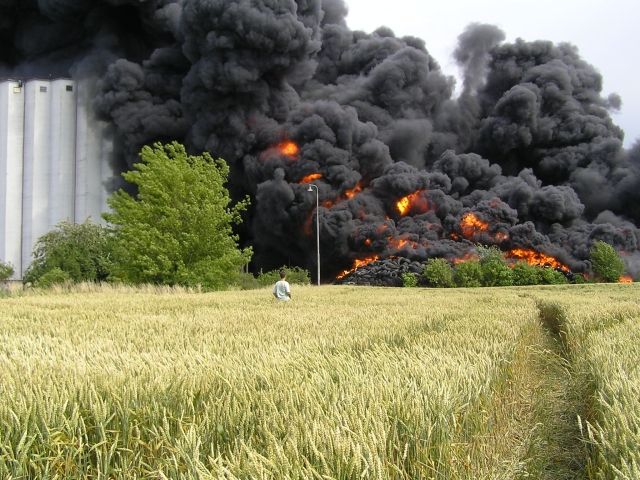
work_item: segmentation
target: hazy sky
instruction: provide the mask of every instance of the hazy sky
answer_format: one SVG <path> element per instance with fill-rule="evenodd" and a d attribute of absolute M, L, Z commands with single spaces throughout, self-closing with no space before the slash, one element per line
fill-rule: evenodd
<path fill-rule="evenodd" d="M 622 98 L 621 111 L 613 115 L 614 121 L 625 130 L 625 146 L 629 147 L 640 138 L 640 88 L 636 76 L 640 75 L 640 0 L 444 0 L 345 0 L 349 7 L 348 25 L 352 28 L 369 32 L 382 25 L 392 28 L 397 36 L 412 35 L 424 39 L 428 50 L 437 60 L 446 74 L 457 75 L 458 69 L 451 55 L 456 45 L 458 35 L 472 22 L 489 23 L 497 26 L 505 32 L 508 42 L 519 37 L 529 41 L 541 39 L 556 42 L 569 42 L 577 46 L 583 59 L 596 67 L 604 77 L 603 94 L 618 93 Z"/>

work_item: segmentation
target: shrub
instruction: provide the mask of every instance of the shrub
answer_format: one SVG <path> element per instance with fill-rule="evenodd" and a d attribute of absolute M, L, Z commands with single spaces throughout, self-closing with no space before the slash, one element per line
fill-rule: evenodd
<path fill-rule="evenodd" d="M 294 267 L 292 268 L 284 268 L 287 272 L 287 281 L 292 284 L 303 285 L 309 285 L 311 282 L 310 275 L 307 270 L 300 267 Z"/>
<path fill-rule="evenodd" d="M 581 273 L 577 273 L 576 275 L 575 273 L 572 282 L 572 283 L 577 284 L 584 284 L 589 283 L 588 279 L 582 274 Z"/>
<path fill-rule="evenodd" d="M 250 273 L 246 273 L 242 272 L 237 274 L 232 283 L 232 287 L 242 290 L 251 290 L 256 289 L 261 287 L 261 285 L 255 277 Z"/>
<path fill-rule="evenodd" d="M 423 276 L 428 286 L 432 287 L 445 288 L 451 287 L 454 285 L 453 280 L 453 270 L 448 261 L 442 258 L 432 258 L 427 261 L 423 271 Z"/>
<path fill-rule="evenodd" d="M 512 269 L 513 285 L 521 286 L 530 285 L 537 285 L 540 281 L 540 274 L 537 267 L 530 265 L 525 262 L 517 262 Z"/>
<path fill-rule="evenodd" d="M 459 287 L 480 287 L 482 284 L 482 269 L 479 261 L 475 260 L 472 260 L 464 262 L 457 265 L 454 272 L 454 277 L 455 285 Z"/>
<path fill-rule="evenodd" d="M 280 280 L 279 271 L 283 269 L 287 272 L 286 280 L 291 284 L 306 285 L 310 284 L 310 275 L 308 271 L 300 267 L 286 267 L 284 266 L 277 269 L 266 272 L 260 272 L 257 278 L 258 284 L 262 287 L 272 285 Z"/>
<path fill-rule="evenodd" d="M 67 273 L 68 279 L 75 282 L 88 281 L 93 282 L 106 280 L 109 275 L 111 264 L 111 237 L 109 231 L 105 228 L 88 220 L 81 224 L 75 224 L 68 222 L 60 222 L 55 229 L 40 237 L 37 241 L 33 252 L 34 258 L 24 275 L 24 281 L 35 285 L 43 275 L 52 270 L 57 269 Z"/>
<path fill-rule="evenodd" d="M 482 271 L 482 284 L 485 286 L 509 286 L 513 284 L 513 273 L 507 264 L 501 251 L 494 247 L 489 248 L 479 248 L 480 256 L 480 263 Z"/>
<path fill-rule="evenodd" d="M 590 258 L 593 272 L 599 281 L 608 282 L 617 282 L 624 273 L 624 264 L 619 255 L 612 246 L 602 241 L 596 241 L 593 245 L 590 254 Z"/>
<path fill-rule="evenodd" d="M 540 280 L 540 284 L 551 285 L 565 284 L 569 282 L 566 277 L 563 273 L 556 270 L 552 268 L 546 267 L 538 267 L 538 269 Z"/>
<path fill-rule="evenodd" d="M 416 275 L 412 273 L 408 272 L 402 274 L 402 279 L 403 287 L 413 288 L 418 286 L 418 280 Z"/>
<path fill-rule="evenodd" d="M 33 285 L 39 288 L 49 288 L 55 285 L 66 283 L 72 280 L 69 274 L 58 267 L 54 267 L 42 275 L 41 275 Z"/>
<path fill-rule="evenodd" d="M 13 274 L 14 273 L 14 269 L 12 265 L 11 264 L 0 261 L 0 283 L 4 282 L 10 278 Z"/>

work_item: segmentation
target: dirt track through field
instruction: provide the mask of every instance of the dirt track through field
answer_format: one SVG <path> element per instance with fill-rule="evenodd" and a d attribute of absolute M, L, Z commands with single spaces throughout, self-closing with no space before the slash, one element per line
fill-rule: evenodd
<path fill-rule="evenodd" d="M 511 436 L 515 454 L 518 458 L 511 461 L 520 465 L 514 478 L 532 478 L 554 480 L 585 479 L 585 465 L 589 454 L 581 438 L 580 419 L 584 418 L 591 392 L 576 379 L 564 340 L 563 313 L 555 304 L 538 303 L 540 322 L 525 333 L 512 367 L 511 392 L 501 392 L 500 396 L 513 402 L 509 407 L 512 427 L 511 431 L 501 432 Z"/>

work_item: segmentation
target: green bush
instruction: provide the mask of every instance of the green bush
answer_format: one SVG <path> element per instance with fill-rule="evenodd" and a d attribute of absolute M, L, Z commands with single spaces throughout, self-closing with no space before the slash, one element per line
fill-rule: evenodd
<path fill-rule="evenodd" d="M 454 277 L 455 285 L 459 287 L 480 287 L 482 284 L 482 269 L 479 261 L 475 260 L 472 260 L 464 262 L 457 265 L 454 272 Z"/>
<path fill-rule="evenodd" d="M 0 261 L 0 282 L 4 282 L 10 278 L 13 274 L 14 273 L 14 269 L 12 265 L 11 264 Z"/>
<path fill-rule="evenodd" d="M 261 287 L 261 285 L 255 277 L 250 273 L 246 273 L 242 272 L 237 274 L 231 283 L 231 287 L 242 290 L 250 290 L 257 289 Z"/>
<path fill-rule="evenodd" d="M 611 245 L 601 241 L 596 241 L 593 245 L 590 254 L 590 258 L 593 272 L 598 280 L 611 283 L 618 282 L 624 271 L 624 264 L 620 256 Z"/>
<path fill-rule="evenodd" d="M 280 280 L 279 271 L 283 268 L 287 273 L 286 281 L 291 284 L 306 285 L 310 284 L 310 275 L 308 271 L 300 267 L 283 267 L 266 272 L 260 272 L 257 278 L 258 284 L 262 287 L 272 285 Z"/>
<path fill-rule="evenodd" d="M 577 284 L 584 284 L 589 283 L 588 279 L 582 274 L 578 273 L 576 274 L 575 274 L 573 278 L 572 283 Z"/>
<path fill-rule="evenodd" d="M 429 287 L 448 288 L 453 286 L 453 269 L 447 260 L 442 258 L 431 258 L 426 263 L 423 272 L 423 277 Z"/>
<path fill-rule="evenodd" d="M 63 284 L 71 281 L 72 280 L 69 274 L 58 267 L 54 267 L 48 271 L 38 278 L 34 285 L 39 288 L 49 288 L 55 285 Z"/>
<path fill-rule="evenodd" d="M 512 269 L 512 273 L 513 285 L 520 286 L 531 285 L 535 285 L 539 284 L 540 280 L 540 274 L 537 267 L 530 265 L 525 262 L 517 262 Z"/>
<path fill-rule="evenodd" d="M 552 268 L 546 267 L 538 267 L 538 270 L 540 278 L 540 284 L 549 285 L 553 285 L 564 284 L 568 283 L 566 276 L 562 273 Z"/>
<path fill-rule="evenodd" d="M 97 282 L 106 280 L 109 275 L 111 264 L 111 237 L 109 232 L 106 228 L 91 222 L 88 220 L 81 224 L 75 224 L 68 222 L 61 222 L 51 231 L 42 236 L 37 241 L 33 253 L 34 259 L 24 275 L 24 282 L 35 284 L 48 272 L 55 269 L 66 272 L 69 280 L 76 282 L 88 281 Z"/>
<path fill-rule="evenodd" d="M 418 280 L 416 275 L 412 273 L 408 272 L 402 274 L 401 279 L 402 277 L 403 287 L 411 288 L 414 288 L 418 286 Z"/>
<path fill-rule="evenodd" d="M 482 284 L 489 287 L 496 286 L 509 286 L 513 284 L 513 274 L 511 268 L 507 265 L 502 252 L 494 246 L 490 248 L 479 248 L 480 258 L 480 263 L 482 271 Z"/>

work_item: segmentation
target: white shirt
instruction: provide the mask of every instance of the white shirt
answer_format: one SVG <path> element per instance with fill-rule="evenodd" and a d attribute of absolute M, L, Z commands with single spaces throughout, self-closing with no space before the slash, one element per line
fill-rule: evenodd
<path fill-rule="evenodd" d="M 275 285 L 273 291 L 274 294 L 278 300 L 289 301 L 290 299 L 289 295 L 290 293 L 290 286 L 288 282 L 284 280 L 279 280 Z"/>

